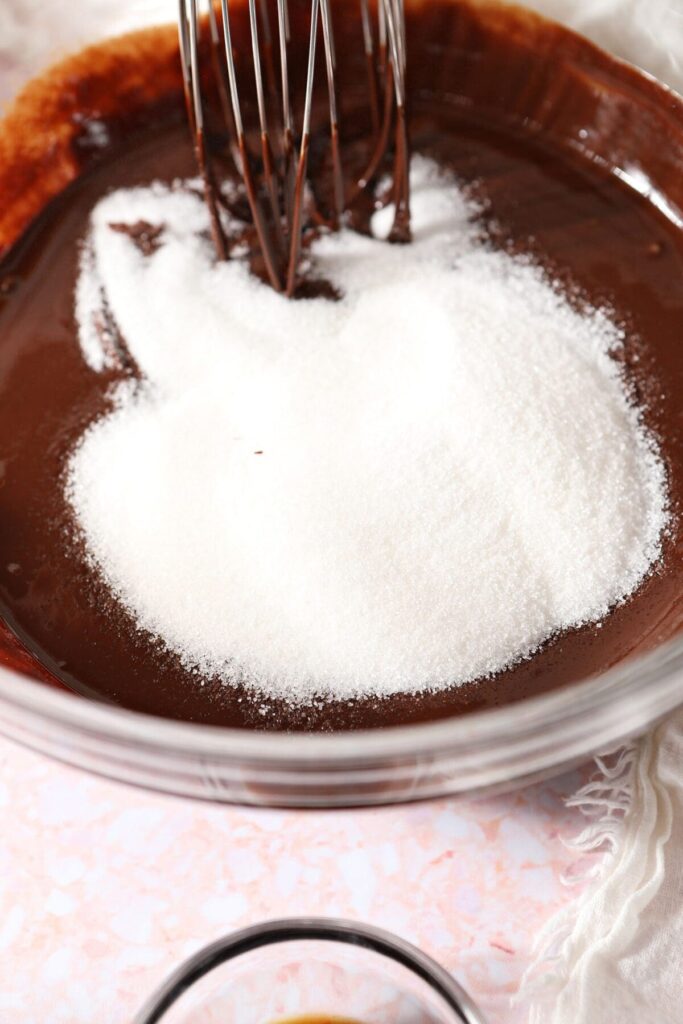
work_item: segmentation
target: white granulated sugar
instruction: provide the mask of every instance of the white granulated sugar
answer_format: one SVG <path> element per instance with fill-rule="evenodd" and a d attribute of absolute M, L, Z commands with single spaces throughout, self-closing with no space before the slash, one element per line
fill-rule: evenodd
<path fill-rule="evenodd" d="M 204 674 L 245 677 L 256 690 L 297 701 L 445 687 L 495 672 L 527 656 L 559 629 L 599 619 L 638 585 L 658 557 L 666 516 L 666 474 L 611 353 L 624 340 L 604 311 L 576 312 L 535 266 L 482 246 L 472 225 L 473 207 L 433 164 L 417 158 L 412 167 L 415 244 L 397 247 L 347 231 L 315 243 L 316 271 L 343 291 L 343 300 L 288 301 L 254 279 L 239 261 L 215 265 L 209 243 L 197 233 L 208 226 L 203 204 L 192 195 L 156 188 L 114 193 L 96 206 L 77 301 L 87 361 L 96 369 L 107 361 L 94 347 L 88 298 L 102 293 L 145 380 L 141 387 L 121 389 L 111 413 L 91 426 L 72 458 L 68 491 L 89 551 L 111 586 L 142 626 Z M 109 223 L 141 219 L 166 226 L 159 251 L 147 258 Z M 391 210 L 373 221 L 377 236 L 387 231 Z"/>
<path fill-rule="evenodd" d="M 91 245 L 87 244 L 82 248 L 80 259 L 80 272 L 76 287 L 75 302 L 75 311 L 78 327 L 81 350 L 86 361 L 92 369 L 99 371 L 110 365 L 111 359 L 110 354 L 105 350 L 102 332 L 102 305 L 104 294 L 102 284 Z"/>

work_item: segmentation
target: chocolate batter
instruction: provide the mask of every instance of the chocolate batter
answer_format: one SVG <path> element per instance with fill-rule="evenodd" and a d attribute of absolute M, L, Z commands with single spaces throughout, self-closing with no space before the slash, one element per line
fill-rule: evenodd
<path fill-rule="evenodd" d="M 429 696 L 399 696 L 295 709 L 273 700 L 266 715 L 244 689 L 193 676 L 158 643 L 141 633 L 85 561 L 63 493 L 65 461 L 89 422 L 106 410 L 108 385 L 136 368 L 126 365 L 103 374 L 92 374 L 81 357 L 72 307 L 80 241 L 96 201 L 110 189 L 195 174 L 171 33 L 161 30 L 89 52 L 32 89 L 0 132 L 0 195 L 7 196 L 0 217 L 0 319 L 0 613 L 6 626 L 0 659 L 44 680 L 104 701 L 171 718 L 257 729 L 343 730 L 436 719 L 517 700 L 585 678 L 672 636 L 683 624 L 683 540 L 679 514 L 683 499 L 683 217 L 683 174 L 683 103 L 571 34 L 523 12 L 433 0 L 429 7 L 408 7 L 412 147 L 451 169 L 483 202 L 482 226 L 497 245 L 532 254 L 594 303 L 610 302 L 628 331 L 624 360 L 668 466 L 673 515 L 661 565 L 600 627 L 581 628 L 557 637 L 533 658 L 495 677 Z M 366 144 L 371 117 L 362 91 L 366 81 L 355 6 L 337 19 L 343 145 L 354 166 Z M 38 157 L 11 135 L 20 125 L 54 142 Z M 328 141 L 313 132 L 311 147 L 322 181 Z M 304 33 L 297 33 L 295 3 L 292 68 L 303 68 Z M 154 246 L 156 226 L 136 224 L 119 228 L 137 233 L 143 246 Z M 653 203 L 641 197 L 613 172 L 633 181 L 650 180 Z M 236 38 L 246 44 L 246 25 L 237 19 Z M 39 209 L 44 212 L 18 237 Z"/>

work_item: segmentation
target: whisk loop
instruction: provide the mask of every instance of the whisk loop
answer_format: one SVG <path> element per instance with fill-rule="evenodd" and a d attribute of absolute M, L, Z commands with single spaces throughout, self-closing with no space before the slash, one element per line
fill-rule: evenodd
<path fill-rule="evenodd" d="M 359 0 L 359 41 L 363 47 L 368 84 L 367 92 L 373 143 L 366 168 L 353 186 L 346 188 L 342 160 L 332 0 L 310 0 L 310 22 L 303 109 L 300 125 L 295 125 L 288 49 L 292 38 L 288 0 L 239 0 L 247 5 L 259 145 L 254 147 L 255 126 L 245 127 L 240 89 L 232 35 L 230 0 L 180 0 L 179 39 L 187 111 L 210 220 L 212 237 L 219 260 L 229 258 L 230 249 L 220 216 L 221 192 L 217 179 L 215 158 L 207 139 L 200 59 L 203 30 L 208 27 L 211 63 L 233 165 L 241 177 L 267 279 L 274 288 L 291 296 L 296 290 L 304 230 L 308 220 L 336 231 L 344 221 L 345 213 L 383 171 L 394 132 L 393 186 L 390 194 L 396 212 L 389 240 L 402 242 L 410 240 L 409 155 L 406 110 L 406 39 L 403 0 L 368 0 Z M 308 169 L 316 71 L 319 58 L 323 58 L 328 103 L 332 209 L 327 219 L 318 212 L 308 180 Z M 277 32 L 272 31 L 270 2 L 277 16 Z"/>

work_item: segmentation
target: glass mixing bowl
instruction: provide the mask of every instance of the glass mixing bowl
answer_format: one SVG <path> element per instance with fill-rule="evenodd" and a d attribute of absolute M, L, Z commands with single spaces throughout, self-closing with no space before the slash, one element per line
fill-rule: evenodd
<path fill-rule="evenodd" d="M 93 702 L 46 685 L 6 668 L 0 669 L 0 732 L 26 746 L 87 770 L 136 785 L 190 797 L 258 805 L 304 807 L 361 806 L 499 789 L 531 781 L 569 766 L 645 730 L 683 700 L 683 637 L 679 636 L 647 654 L 620 664 L 601 676 L 521 702 L 444 721 L 348 734 L 294 735 L 248 732 L 170 721 Z M 515 113 L 546 132 L 572 132 L 578 146 L 591 139 L 595 162 L 615 169 L 681 230 L 683 219 L 683 99 L 644 75 L 634 78 L 627 66 L 575 38 L 569 58 L 559 42 L 549 43 L 539 59 L 553 82 L 560 76 L 578 76 L 595 99 L 591 123 L 569 124 L 559 93 L 549 103 L 547 92 L 520 87 L 520 97 L 503 90 L 487 99 L 492 105 L 516 104 Z M 8 53 L 0 53 L 0 91 L 28 72 L 47 55 L 21 45 L 21 27 L 39 26 L 48 38 L 46 5 L 10 0 L 10 23 L 16 9 L 16 42 Z M 153 19 L 155 3 L 121 5 L 98 0 L 98 4 L 83 4 L 83 18 L 73 28 L 72 43 L 121 26 L 121 9 L 129 14 L 127 27 Z M 88 22 L 88 8 L 99 8 L 101 17 Z M 58 145 L 70 145 L 67 136 Z"/>
<path fill-rule="evenodd" d="M 543 778 L 641 732 L 681 702 L 683 691 L 683 640 L 678 639 L 643 658 L 632 660 L 596 679 L 520 703 L 440 722 L 347 734 L 306 735 L 264 734 L 173 722 L 96 703 L 48 687 L 6 670 L 0 672 L 0 732 L 31 748 L 93 772 L 137 785 L 185 796 L 266 806 L 299 807 L 363 806 L 414 800 L 451 794 L 499 790 Z"/>

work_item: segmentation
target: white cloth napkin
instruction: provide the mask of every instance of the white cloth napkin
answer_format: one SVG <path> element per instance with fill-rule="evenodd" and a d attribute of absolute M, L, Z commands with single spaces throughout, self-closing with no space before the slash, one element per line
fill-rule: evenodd
<path fill-rule="evenodd" d="M 598 776 L 570 801 L 582 807 L 590 821 L 575 845 L 583 849 L 608 847 L 595 878 L 576 903 L 563 910 L 548 926 L 539 943 L 539 960 L 529 973 L 522 991 L 532 989 L 530 1024 L 681 1024 L 683 1014 L 683 713 L 678 712 L 644 739 L 621 753 L 611 767 L 600 761 Z"/>

